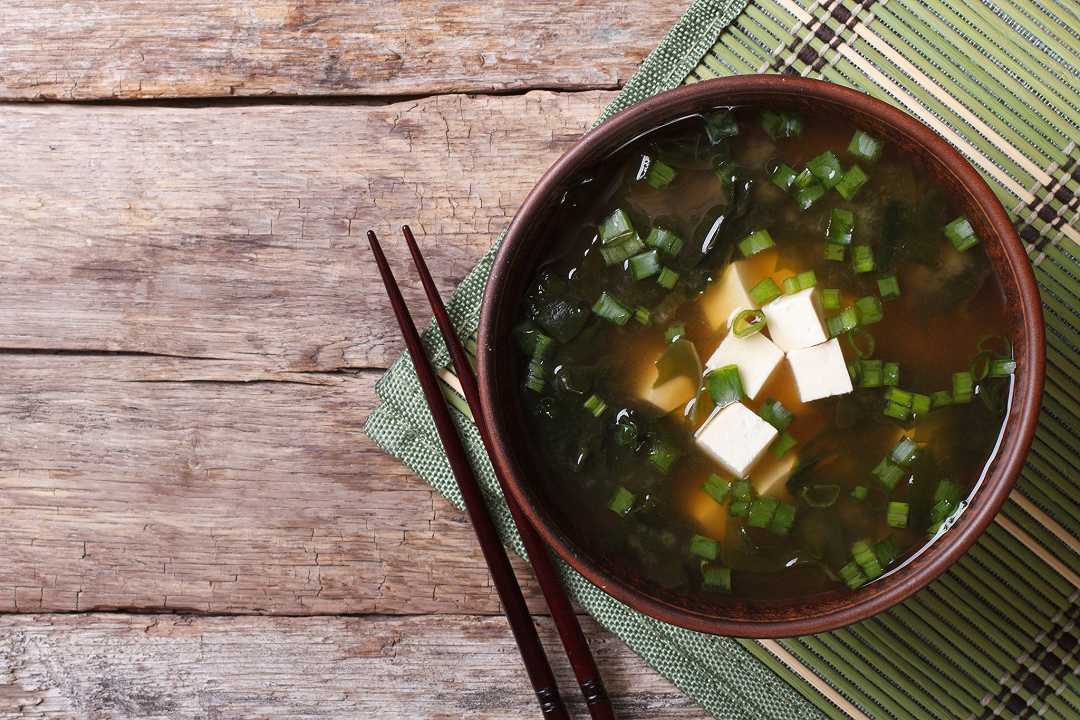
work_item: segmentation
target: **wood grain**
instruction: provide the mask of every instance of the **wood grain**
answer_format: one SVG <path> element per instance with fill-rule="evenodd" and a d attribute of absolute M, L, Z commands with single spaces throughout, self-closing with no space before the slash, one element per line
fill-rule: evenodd
<path fill-rule="evenodd" d="M 93 3 L 73 3 L 56 0 L 9 0 L 0 7 L 0 99 L 68 100 L 285 95 L 355 95 L 390 96 L 539 89 L 615 89 L 621 86 L 685 8 L 686 2 L 658 3 L 643 0 L 599 4 L 590 0 L 491 0 L 482 3 L 447 0 L 406 0 L 399 2 L 320 0 L 184 0 L 115 0 Z"/>
<path fill-rule="evenodd" d="M 504 618 L 483 617 L 243 618 L 108 615 L 54 616 L 0 617 L 0 718 L 27 720 L 86 718 L 187 720 L 264 718 L 273 719 L 379 718 L 383 720 L 502 720 L 509 717 L 536 717 L 538 713 Z M 708 716 L 616 639 L 587 619 L 584 626 L 605 673 L 615 710 L 622 720 L 705 720 Z M 575 717 L 586 716 L 565 658 L 552 653 L 557 675 Z M 541 637 L 549 647 L 558 643 L 549 618 L 538 620 Z"/>
<path fill-rule="evenodd" d="M 205 358 L 258 360 L 266 369 L 309 370 L 385 366 L 400 350 L 394 324 L 362 234 L 371 226 L 388 238 L 387 250 L 412 308 L 427 306 L 402 244 L 393 240 L 400 222 L 413 224 L 441 291 L 448 294 L 505 225 L 538 177 L 587 127 L 613 94 L 599 91 L 568 94 L 534 92 L 518 96 L 446 96 L 380 106 L 273 106 L 199 109 L 9 105 L 0 116 L 0 238 L 0 348 L 144 352 Z"/>
<path fill-rule="evenodd" d="M 252 363 L 113 356 L 103 357 L 9 354 L 0 357 L 0 574 L 0 611 L 17 612 L 149 609 L 218 613 L 330 614 L 335 613 L 499 613 L 499 602 L 466 518 L 394 460 L 380 452 L 360 430 L 374 403 L 373 384 L 378 372 L 269 373 Z M 514 561 L 534 611 L 545 608 L 525 563 Z"/>

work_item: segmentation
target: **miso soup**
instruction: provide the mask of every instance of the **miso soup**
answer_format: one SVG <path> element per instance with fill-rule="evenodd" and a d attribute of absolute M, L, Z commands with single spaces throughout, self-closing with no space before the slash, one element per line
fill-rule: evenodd
<path fill-rule="evenodd" d="M 1003 296 L 979 238 L 945 191 L 901 149 L 835 118 L 740 108 L 723 108 L 665 125 L 628 143 L 571 184 L 546 231 L 549 251 L 527 295 L 515 334 L 521 353 L 521 399 L 547 484 L 542 490 L 576 541 L 660 587 L 701 595 L 780 600 L 864 585 L 896 569 L 947 529 L 966 503 L 991 457 L 1005 417 L 1015 365 L 1004 330 Z"/>

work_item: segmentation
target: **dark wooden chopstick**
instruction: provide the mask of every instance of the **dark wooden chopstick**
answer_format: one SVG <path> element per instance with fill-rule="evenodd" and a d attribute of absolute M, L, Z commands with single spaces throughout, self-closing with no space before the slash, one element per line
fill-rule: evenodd
<path fill-rule="evenodd" d="M 464 499 L 468 516 L 479 543 L 544 717 L 559 720 L 569 720 L 569 716 L 559 692 L 557 684 L 498 533 L 487 511 L 483 497 L 451 418 L 435 375 L 426 356 L 419 336 L 375 233 L 368 230 L 368 238 L 384 285 L 429 406 L 442 444 Z"/>
<path fill-rule="evenodd" d="M 557 569 L 542 540 L 509 492 L 505 479 L 496 466 L 495 473 L 539 584 L 550 609 L 562 642 L 584 697 L 591 716 L 595 720 L 615 720 L 615 716 L 597 666 L 573 608 L 560 581 Z M 485 447 L 491 449 L 491 434 L 481 411 L 478 387 L 472 368 L 450 320 L 449 316 L 410 228 L 406 224 L 402 230 L 436 320 L 453 361 L 464 396 L 471 410 Z"/>

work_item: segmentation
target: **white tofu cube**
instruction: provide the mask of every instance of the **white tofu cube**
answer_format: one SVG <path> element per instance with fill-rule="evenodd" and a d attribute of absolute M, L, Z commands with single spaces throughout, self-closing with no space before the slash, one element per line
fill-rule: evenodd
<path fill-rule="evenodd" d="M 774 371 L 781 363 L 784 353 L 771 341 L 761 333 L 744 338 L 739 338 L 729 332 L 720 345 L 707 361 L 705 366 L 710 370 L 729 365 L 737 365 L 744 392 L 751 399 L 755 398 Z"/>
<path fill-rule="evenodd" d="M 633 384 L 635 394 L 640 400 L 653 406 L 665 414 L 682 407 L 696 395 L 697 388 L 687 376 L 679 376 L 672 378 L 658 386 L 653 387 L 659 375 L 654 361 L 644 366 Z"/>
<path fill-rule="evenodd" d="M 734 403 L 714 413 L 696 433 L 695 439 L 699 446 L 728 472 L 739 478 L 746 477 L 754 463 L 758 460 L 778 434 L 775 428 L 741 403 Z"/>
<path fill-rule="evenodd" d="M 801 401 L 807 402 L 835 395 L 850 393 L 853 388 L 846 364 L 838 339 L 834 338 L 818 345 L 789 352 L 787 358 L 793 373 Z"/>
<path fill-rule="evenodd" d="M 796 449 L 791 449 L 781 459 L 770 454 L 759 464 L 751 475 L 752 487 L 757 494 L 764 496 L 773 496 L 781 498 L 785 498 L 788 494 L 785 483 L 799 465 Z"/>
<path fill-rule="evenodd" d="M 816 305 L 815 288 L 809 288 L 790 295 L 784 295 L 762 307 L 767 320 L 769 333 L 773 342 L 786 352 L 808 347 L 825 342 L 828 338 Z"/>
<path fill-rule="evenodd" d="M 754 306 L 749 296 L 747 280 L 744 276 L 745 268 L 741 262 L 736 261 L 729 264 L 719 278 L 709 285 L 703 293 L 699 301 L 705 318 L 713 330 L 720 330 L 726 326 L 732 313 L 738 308 Z"/>

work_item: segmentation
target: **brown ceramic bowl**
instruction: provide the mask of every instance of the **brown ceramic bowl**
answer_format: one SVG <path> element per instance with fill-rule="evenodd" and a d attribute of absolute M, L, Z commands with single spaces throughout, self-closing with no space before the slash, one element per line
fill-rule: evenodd
<path fill-rule="evenodd" d="M 509 490 L 547 543 L 577 571 L 618 600 L 654 618 L 703 632 L 757 638 L 800 636 L 837 628 L 883 611 L 918 591 L 960 558 L 992 520 L 1011 489 L 1030 446 L 1037 419 L 1044 376 L 1044 332 L 1039 293 L 1029 262 L 1006 211 L 976 171 L 944 140 L 916 120 L 893 107 L 858 92 L 821 81 L 783 76 L 735 76 L 684 87 L 650 98 L 617 115 L 586 135 L 543 176 L 515 217 L 495 261 L 485 293 L 479 340 L 479 377 L 483 411 L 495 434 L 492 459 L 509 480 Z M 724 105 L 805 110 L 816 115 L 832 113 L 906 149 L 939 184 L 951 192 L 983 241 L 1005 296 L 1017 366 L 1003 440 L 997 454 L 968 507 L 950 530 L 901 568 L 856 591 L 835 591 L 800 600 L 765 602 L 731 598 L 709 601 L 669 591 L 617 568 L 609 559 L 591 552 L 584 540 L 565 531 L 559 516 L 543 501 L 535 456 L 518 399 L 521 371 L 511 334 L 524 293 L 546 251 L 543 228 L 567 181 L 626 141 L 669 120 Z"/>

